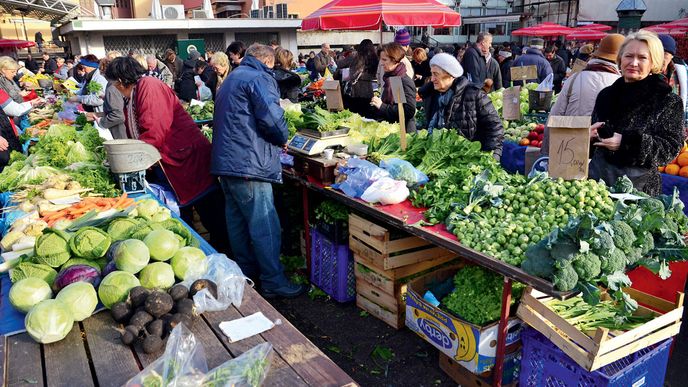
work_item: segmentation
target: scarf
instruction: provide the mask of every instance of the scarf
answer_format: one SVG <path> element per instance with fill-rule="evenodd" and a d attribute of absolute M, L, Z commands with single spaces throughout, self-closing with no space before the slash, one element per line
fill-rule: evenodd
<path fill-rule="evenodd" d="M 387 81 L 391 77 L 397 76 L 402 77 L 406 74 L 406 67 L 404 63 L 399 63 L 395 69 L 390 72 L 386 72 L 383 77 L 384 83 L 384 91 L 382 95 L 382 101 L 387 104 L 393 104 L 394 100 L 391 87 L 391 83 Z"/>
<path fill-rule="evenodd" d="M 137 91 L 135 85 L 130 98 L 124 98 L 125 105 L 127 110 L 126 121 L 125 123 L 127 131 L 127 137 L 130 139 L 138 139 L 139 137 L 138 125 L 137 120 L 135 103 Z"/>
<path fill-rule="evenodd" d="M 4 76 L 0 75 L 0 87 L 11 97 L 14 102 L 20 103 L 24 102 L 23 98 L 21 94 L 21 90 L 13 80 L 9 80 Z"/>
<path fill-rule="evenodd" d="M 428 130 L 444 128 L 446 123 L 445 120 L 445 112 L 447 108 L 450 104 L 453 98 L 455 93 L 453 84 L 446 92 L 440 93 L 437 99 L 437 108 L 430 121 L 428 125 Z"/>
<path fill-rule="evenodd" d="M 606 72 L 615 74 L 620 75 L 620 72 L 616 64 L 600 59 L 596 59 L 594 58 L 589 61 L 587 65 L 583 71 Z"/>

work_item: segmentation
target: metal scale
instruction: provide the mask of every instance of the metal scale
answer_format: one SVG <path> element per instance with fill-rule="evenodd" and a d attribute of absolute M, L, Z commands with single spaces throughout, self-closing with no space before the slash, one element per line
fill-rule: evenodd
<path fill-rule="evenodd" d="M 321 132 L 313 130 L 303 129 L 299 130 L 288 144 L 289 149 L 296 152 L 310 156 L 321 154 L 326 148 L 347 147 L 352 141 L 348 134 L 350 128 L 341 128 L 337 130 L 326 132 Z"/>

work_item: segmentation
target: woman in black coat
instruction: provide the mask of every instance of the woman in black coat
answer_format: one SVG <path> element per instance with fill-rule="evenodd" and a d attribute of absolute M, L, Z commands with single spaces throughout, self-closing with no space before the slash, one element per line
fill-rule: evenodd
<path fill-rule="evenodd" d="M 374 95 L 373 82 L 376 76 L 379 60 L 373 42 L 369 39 L 363 39 L 357 47 L 355 53 L 337 63 L 337 69 L 333 76 L 335 80 L 342 80 L 344 70 L 348 69 L 349 75 L 349 79 L 342 82 L 343 88 L 343 98 L 344 108 L 368 118 L 374 118 L 378 110 L 370 106 L 370 101 Z"/>
<path fill-rule="evenodd" d="M 633 183 L 635 188 L 651 195 L 661 194 L 661 177 L 658 172 L 658 166 L 665 165 L 678 155 L 682 147 L 684 139 L 682 101 L 662 79 L 660 75 L 663 63 L 663 45 L 655 34 L 643 31 L 628 36 L 621 47 L 617 61 L 622 77 L 598 94 L 592 116 L 591 137 L 595 148 L 589 168 L 589 178 L 597 180 L 602 180 L 608 185 L 613 185 L 619 177 L 626 175 Z"/>
<path fill-rule="evenodd" d="M 294 60 L 293 54 L 289 50 L 278 48 L 275 57 L 275 64 L 273 74 L 278 85 L 281 99 L 287 99 L 294 103 L 297 103 L 301 90 L 301 80 L 300 76 L 291 70 Z"/>
<path fill-rule="evenodd" d="M 373 107 L 377 109 L 377 118 L 392 123 L 399 122 L 399 108 L 398 104 L 394 102 L 392 91 L 392 82 L 388 82 L 389 78 L 394 77 L 400 77 L 402 83 L 405 100 L 403 104 L 406 132 L 411 133 L 416 131 L 415 119 L 416 105 L 416 88 L 414 82 L 406 73 L 406 66 L 401 62 L 405 55 L 405 51 L 402 46 L 397 43 L 390 43 L 383 46 L 383 50 L 380 56 L 380 63 L 384 70 L 384 87 L 381 97 L 373 97 L 370 103 Z"/>
<path fill-rule="evenodd" d="M 461 135 L 472 141 L 480 141 L 483 151 L 493 151 L 494 156 L 498 161 L 501 157 L 504 132 L 499 116 L 490 100 L 482 89 L 468 81 L 463 75 L 463 69 L 457 60 L 451 55 L 442 53 L 434 55 L 430 62 L 433 82 L 424 86 L 418 92 L 424 100 L 428 130 L 446 128 L 456 129 Z"/>

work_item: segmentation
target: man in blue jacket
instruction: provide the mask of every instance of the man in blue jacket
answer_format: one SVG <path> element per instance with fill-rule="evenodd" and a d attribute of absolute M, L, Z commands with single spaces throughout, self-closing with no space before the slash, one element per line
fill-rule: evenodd
<path fill-rule="evenodd" d="M 214 127 L 211 163 L 211 174 L 218 175 L 226 200 L 226 215 L 229 238 L 236 261 L 246 276 L 255 280 L 260 278 L 263 295 L 267 298 L 279 296 L 294 297 L 306 292 L 307 286 L 291 284 L 285 276 L 280 261 L 281 231 L 279 219 L 273 201 L 272 183 L 282 183 L 279 153 L 287 141 L 288 132 L 283 110 L 279 104 L 279 91 L 271 70 L 275 60 L 274 50 L 268 46 L 255 44 L 248 48 L 241 65 L 231 72 L 217 93 L 215 104 Z"/>
<path fill-rule="evenodd" d="M 553 72 L 550 64 L 544 56 L 543 54 L 544 44 L 544 40 L 539 38 L 531 39 L 529 47 L 524 55 L 517 56 L 511 67 L 535 65 L 537 68 L 537 79 L 538 83 L 543 81 L 547 76 Z M 522 81 L 514 81 L 514 85 L 522 85 Z"/>
<path fill-rule="evenodd" d="M 480 32 L 477 37 L 475 45 L 468 47 L 464 55 L 462 64 L 467 78 L 474 84 L 481 88 L 482 88 L 486 79 L 490 78 L 488 69 L 491 55 L 489 50 L 492 43 L 492 34 L 485 32 Z"/>

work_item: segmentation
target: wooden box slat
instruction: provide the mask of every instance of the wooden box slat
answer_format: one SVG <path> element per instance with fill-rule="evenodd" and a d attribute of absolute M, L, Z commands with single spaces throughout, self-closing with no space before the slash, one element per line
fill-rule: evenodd
<path fill-rule="evenodd" d="M 371 315 L 381 320 L 395 329 L 403 328 L 405 325 L 404 321 L 405 313 L 394 313 L 384 308 L 360 294 L 357 294 L 356 299 L 356 306 L 366 311 Z"/>
<path fill-rule="evenodd" d="M 140 371 L 133 352 L 131 348 L 121 343 L 120 334 L 108 311 L 103 311 L 92 316 L 86 319 L 82 322 L 86 336 L 89 350 L 96 374 L 96 378 L 100 387 L 117 387 L 121 386 Z"/>
<path fill-rule="evenodd" d="M 94 385 L 94 376 L 91 372 L 82 334 L 79 323 L 75 322 L 73 328 L 63 340 L 53 343 L 44 345 L 46 385 L 51 386 L 75 386 L 86 387 Z"/>
<path fill-rule="evenodd" d="M 26 333 L 21 333 L 6 338 L 7 366 L 6 372 L 7 376 L 6 382 L 8 386 L 21 386 L 34 385 L 29 382 L 35 382 L 35 385 L 41 386 L 45 385 L 42 369 L 43 359 L 42 359 L 40 346 Z"/>

